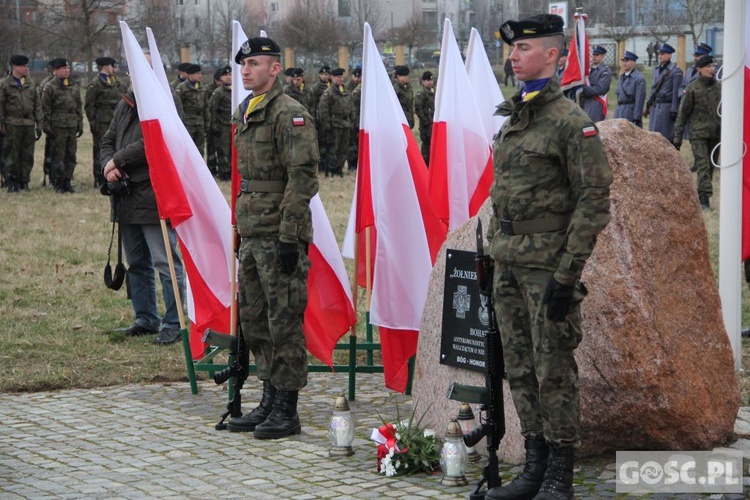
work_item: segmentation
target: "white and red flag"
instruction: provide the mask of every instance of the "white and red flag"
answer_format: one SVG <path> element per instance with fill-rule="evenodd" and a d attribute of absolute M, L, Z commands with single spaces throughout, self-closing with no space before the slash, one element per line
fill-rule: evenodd
<path fill-rule="evenodd" d="M 482 41 L 481 36 L 476 28 L 472 28 L 467 51 L 465 65 L 467 74 L 472 87 L 484 128 L 488 144 L 492 145 L 494 136 L 500 129 L 505 121 L 506 117 L 495 114 L 497 108 L 505 99 L 496 78 Z"/>
<path fill-rule="evenodd" d="M 419 327 L 427 295 L 430 274 L 436 255 L 445 237 L 445 228 L 435 213 L 428 194 L 427 171 L 418 146 L 411 132 L 373 38 L 369 24 L 364 23 L 363 68 L 357 186 L 350 221 L 348 240 L 352 239 L 351 233 L 357 232 L 360 257 L 365 255 L 365 234 L 370 231 L 373 278 L 369 320 L 379 328 L 385 380 L 385 386 L 404 393 L 408 378 L 407 362 L 416 352 Z"/>
<path fill-rule="evenodd" d="M 585 21 L 587 15 L 576 12 L 574 15 L 574 31 L 565 68 L 561 77 L 560 85 L 563 91 L 573 90 L 577 93 L 583 85 L 588 84 L 588 76 L 590 71 L 589 52 L 589 45 L 585 30 Z"/>
<path fill-rule="evenodd" d="M 435 109 L 430 156 L 429 185 L 430 194 L 439 218 L 452 232 L 477 213 L 482 204 L 488 197 L 493 178 L 491 146 L 484 128 L 482 115 L 477 105 L 475 94 L 457 44 L 450 20 L 445 18 L 439 70 L 439 83 L 435 100 Z"/>
<path fill-rule="evenodd" d="M 311 262 L 307 281 L 308 302 L 305 312 L 303 326 L 307 350 L 317 358 L 329 366 L 333 365 L 332 354 L 337 342 L 357 322 L 350 284 L 336 238 L 319 195 L 317 194 L 311 200 L 311 206 L 313 229 L 313 241 L 309 248 L 308 256 Z M 232 107 L 234 111 L 251 92 L 244 89 L 241 76 L 241 67 L 232 61 Z M 237 53 L 247 38 L 239 22 L 233 21 L 232 28 L 233 54 Z M 240 181 L 237 165 L 236 151 L 232 142 L 232 183 L 233 201 L 238 194 Z M 234 200 L 232 206 L 232 222 L 236 221 Z M 268 36 L 262 30 L 260 36 Z"/>
<path fill-rule="evenodd" d="M 125 50 L 142 128 L 151 181 L 154 189 L 161 219 L 169 219 L 177 233 L 187 278 L 188 315 L 190 319 L 190 342 L 193 359 L 200 358 L 206 350 L 201 338 L 206 328 L 228 331 L 230 319 L 231 292 L 230 287 L 230 257 L 226 250 L 231 243 L 230 211 L 227 203 L 177 113 L 171 93 L 166 93 L 143 53 L 136 39 L 125 22 L 120 22 Z"/>

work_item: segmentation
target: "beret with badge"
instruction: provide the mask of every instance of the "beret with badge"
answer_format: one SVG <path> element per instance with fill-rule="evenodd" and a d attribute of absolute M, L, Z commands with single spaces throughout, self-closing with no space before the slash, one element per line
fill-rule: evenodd
<path fill-rule="evenodd" d="M 510 45 L 519 40 L 534 38 L 545 37 L 557 35 L 564 36 L 563 29 L 564 23 L 562 17 L 552 14 L 541 14 L 518 21 L 508 20 L 500 26 L 500 33 L 503 40 Z"/>
<path fill-rule="evenodd" d="M 29 59 L 27 56 L 23 55 L 13 55 L 10 59 L 10 64 L 16 66 L 24 66 L 28 64 L 29 63 Z"/>
<path fill-rule="evenodd" d="M 422 75 L 421 80 L 425 81 L 426 80 L 431 80 L 433 79 L 433 75 L 432 72 L 428 71 L 424 71 Z"/>
<path fill-rule="evenodd" d="M 362 73 L 362 68 L 360 67 L 355 67 L 351 72 L 351 74 L 352 76 L 361 77 Z"/>
<path fill-rule="evenodd" d="M 251 38 L 244 42 L 235 56 L 235 63 L 240 64 L 242 59 L 249 57 L 262 55 L 277 56 L 281 56 L 281 48 L 276 42 L 269 38 L 265 37 L 254 37 L 256 38 Z"/>
<path fill-rule="evenodd" d="M 95 62 L 98 68 L 102 68 L 102 67 L 111 65 L 114 66 L 116 65 L 116 60 L 110 57 L 100 57 L 95 60 Z"/>
<path fill-rule="evenodd" d="M 293 68 L 292 77 L 300 77 L 304 76 L 304 70 L 305 69 L 297 67 L 299 68 Z"/>
<path fill-rule="evenodd" d="M 215 71 L 214 76 L 214 80 L 217 80 L 222 76 L 226 74 L 230 74 L 232 73 L 232 69 L 229 65 L 225 65 L 225 66 L 219 68 Z"/>
<path fill-rule="evenodd" d="M 190 74 L 188 75 L 193 74 L 201 72 L 201 66 L 197 64 L 189 64 L 184 70 L 185 73 Z"/>
<path fill-rule="evenodd" d="M 402 65 L 399 65 L 395 66 L 394 71 L 396 76 L 408 76 L 410 72 L 410 69 L 406 66 Z"/>
<path fill-rule="evenodd" d="M 322 66 L 319 71 L 319 74 L 323 74 L 326 73 L 330 74 L 331 70 L 330 66 L 326 64 Z"/>
<path fill-rule="evenodd" d="M 64 58 L 56 58 L 51 60 L 49 64 L 52 69 L 57 69 L 68 66 L 68 61 Z"/>
<path fill-rule="evenodd" d="M 343 76 L 345 72 L 345 71 L 343 68 L 337 67 L 330 72 L 331 76 Z"/>
<path fill-rule="evenodd" d="M 701 68 L 706 67 L 713 64 L 714 60 L 712 56 L 708 55 L 703 55 L 705 56 L 700 57 L 696 63 L 695 64 L 696 68 Z"/>

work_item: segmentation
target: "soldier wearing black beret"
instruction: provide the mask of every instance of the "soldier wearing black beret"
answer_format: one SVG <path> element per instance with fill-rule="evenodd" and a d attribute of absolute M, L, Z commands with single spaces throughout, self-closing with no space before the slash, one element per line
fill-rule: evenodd
<path fill-rule="evenodd" d="M 182 62 L 177 65 L 176 70 L 177 68 L 178 75 L 176 79 L 170 82 L 170 89 L 175 90 L 178 85 L 187 80 L 187 75 L 185 71 L 190 65 L 190 62 Z"/>
<path fill-rule="evenodd" d="M 292 82 L 292 76 L 295 70 L 295 67 L 288 67 L 283 72 L 285 80 L 284 85 L 285 90 Z"/>
<path fill-rule="evenodd" d="M 361 94 L 362 68 L 358 66 L 351 70 L 351 78 L 348 84 L 348 87 L 351 94 L 353 111 L 347 163 L 348 169 L 352 172 L 356 170 L 358 165 L 358 152 L 359 132 L 360 112 Z"/>
<path fill-rule="evenodd" d="M 332 161 L 331 155 L 329 151 L 324 137 L 320 134 L 321 124 L 318 112 L 320 100 L 323 94 L 330 85 L 331 73 L 330 65 L 326 64 L 319 69 L 319 80 L 311 88 L 311 93 L 310 106 L 316 121 L 316 129 L 318 132 L 318 142 L 320 154 L 319 170 L 325 173 L 329 171 Z"/>
<path fill-rule="evenodd" d="M 432 71 L 425 71 L 421 76 L 421 88 L 417 93 L 415 99 L 415 112 L 419 120 L 419 130 L 421 142 L 421 153 L 427 167 L 429 164 L 435 104 L 435 91 Z"/>
<path fill-rule="evenodd" d="M 413 129 L 414 123 L 414 95 L 409 77 L 410 71 L 407 66 L 397 65 L 394 69 L 395 78 L 394 89 L 406 117 L 409 127 Z"/>
<path fill-rule="evenodd" d="M 207 138 L 210 133 L 210 118 L 208 102 L 210 95 L 202 83 L 202 70 L 200 65 L 191 63 L 185 67 L 184 71 L 187 76 L 185 81 L 179 84 L 174 91 L 175 95 L 181 102 L 184 114 L 184 123 L 199 152 L 203 157 Z M 212 159 L 209 169 L 214 176 L 218 174 L 216 161 Z"/>

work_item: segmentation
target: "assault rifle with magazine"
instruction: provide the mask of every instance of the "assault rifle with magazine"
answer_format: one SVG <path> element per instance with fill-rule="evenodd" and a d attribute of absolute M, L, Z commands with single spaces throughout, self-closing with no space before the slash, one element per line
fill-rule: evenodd
<path fill-rule="evenodd" d="M 203 336 L 203 341 L 212 345 L 224 348 L 229 350 L 228 367 L 214 374 L 214 381 L 218 386 L 229 381 L 229 390 L 233 393 L 227 404 L 227 409 L 221 416 L 220 420 L 215 426 L 216 430 L 223 430 L 227 429 L 226 418 L 238 418 L 242 416 L 241 405 L 241 389 L 249 374 L 249 351 L 242 334 L 241 327 L 238 326 L 237 335 L 230 335 L 207 329 Z"/>

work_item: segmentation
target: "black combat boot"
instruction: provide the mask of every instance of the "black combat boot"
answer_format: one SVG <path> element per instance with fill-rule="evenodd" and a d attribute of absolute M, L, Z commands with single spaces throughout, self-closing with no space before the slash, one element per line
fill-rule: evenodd
<path fill-rule="evenodd" d="M 236 418 L 230 418 L 227 424 L 228 430 L 234 432 L 251 432 L 255 430 L 256 426 L 266 420 L 272 410 L 277 391 L 275 387 L 271 384 L 270 380 L 263 380 L 263 393 L 259 405 L 249 413 Z"/>
<path fill-rule="evenodd" d="M 523 472 L 506 485 L 489 490 L 485 496 L 486 499 L 491 500 L 511 499 L 516 500 L 532 500 L 541 487 L 547 467 L 549 452 L 549 448 L 543 436 L 536 437 L 527 437 L 525 440 L 526 458 Z"/>
<path fill-rule="evenodd" d="M 9 193 L 14 193 L 19 191 L 19 186 L 20 188 L 18 181 L 14 178 L 10 177 L 6 179 L 6 183 L 7 189 Z"/>
<path fill-rule="evenodd" d="M 264 422 L 256 426 L 254 433 L 254 437 L 258 439 L 277 439 L 292 435 L 301 433 L 301 427 L 297 410 L 298 395 L 300 391 L 288 391 L 278 390 L 276 396 L 271 413 Z"/>
<path fill-rule="evenodd" d="M 704 211 L 710 210 L 710 201 L 709 196 L 705 195 L 700 195 L 699 198 L 701 206 Z"/>
<path fill-rule="evenodd" d="M 54 184 L 56 193 L 63 194 L 67 192 L 65 186 L 65 179 L 57 178 L 56 177 Z"/>
<path fill-rule="evenodd" d="M 574 458 L 574 449 L 571 447 L 559 447 L 552 444 L 547 468 L 542 485 L 534 500 L 572 500 L 574 497 L 573 480 Z"/>
<path fill-rule="evenodd" d="M 77 190 L 73 187 L 71 183 L 71 179 L 65 179 L 64 182 L 64 189 L 66 193 L 77 193 Z"/>

